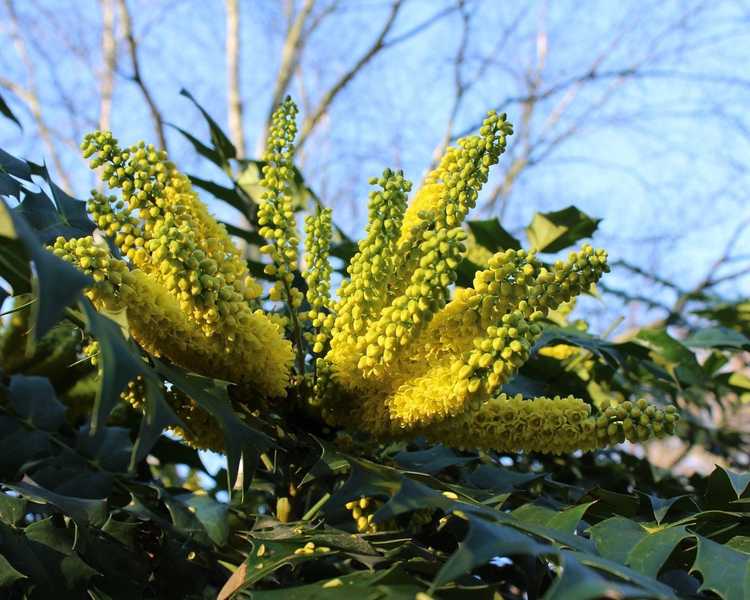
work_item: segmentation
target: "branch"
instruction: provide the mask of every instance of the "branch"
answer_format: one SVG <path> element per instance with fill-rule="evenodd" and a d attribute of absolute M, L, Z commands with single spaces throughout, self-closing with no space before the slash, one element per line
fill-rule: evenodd
<path fill-rule="evenodd" d="M 54 143 L 50 129 L 43 115 L 41 102 L 38 94 L 35 75 L 35 68 L 30 56 L 24 39 L 21 35 L 18 17 L 12 0 L 5 0 L 11 24 L 11 34 L 16 50 L 24 65 L 28 81 L 28 87 L 5 85 L 26 101 L 46 149 L 52 160 L 63 187 L 68 192 L 72 192 L 72 187 Z"/>
<path fill-rule="evenodd" d="M 118 0 L 120 14 L 123 26 L 123 34 L 127 44 L 129 54 L 133 69 L 133 74 L 131 79 L 139 88 L 148 106 L 157 136 L 160 148 L 166 150 L 167 146 L 162 116 L 152 96 L 141 75 L 140 64 L 138 56 L 138 46 L 133 33 L 132 21 L 130 13 L 128 9 L 126 0 Z"/>
<path fill-rule="evenodd" d="M 240 12 L 237 0 L 226 0 L 226 24 L 227 28 L 226 47 L 228 94 L 228 123 L 231 137 L 240 157 L 245 157 L 245 137 L 243 127 L 243 109 L 240 88 L 240 56 L 241 40 L 239 32 L 240 28 Z"/>
<path fill-rule="evenodd" d="M 102 28 L 101 47 L 103 63 L 103 67 L 100 79 L 100 96 L 99 129 L 103 131 L 111 129 L 111 114 L 114 83 L 114 73 L 116 69 L 117 57 L 117 45 L 115 39 L 114 5 L 112 0 L 100 0 L 102 15 Z"/>
<path fill-rule="evenodd" d="M 343 74 L 336 82 L 324 95 L 312 115 L 304 120 L 296 147 L 300 150 L 312 131 L 324 116 L 337 96 L 350 82 L 380 51 L 386 47 L 385 38 L 391 30 L 402 6 L 404 0 L 394 0 L 391 6 L 390 12 L 382 29 L 372 45 L 356 62 L 353 67 Z M 388 45 L 390 46 L 406 38 L 402 36 Z"/>
<path fill-rule="evenodd" d="M 282 49 L 281 60 L 264 129 L 261 137 L 258 142 L 261 155 L 265 150 L 265 145 L 268 131 L 272 117 L 274 111 L 282 101 L 287 92 L 291 80 L 299 63 L 301 54 L 310 31 L 305 31 L 305 24 L 314 6 L 315 0 L 306 0 L 296 17 L 292 18 L 291 7 L 289 9 L 289 25 Z"/>

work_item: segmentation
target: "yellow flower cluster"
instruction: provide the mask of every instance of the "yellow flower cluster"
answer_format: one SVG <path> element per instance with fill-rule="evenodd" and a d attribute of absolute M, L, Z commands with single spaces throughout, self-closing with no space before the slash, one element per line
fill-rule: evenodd
<path fill-rule="evenodd" d="M 401 173 L 385 172 L 377 182 L 383 191 L 371 193 L 367 233 L 348 269 L 350 278 L 342 284 L 336 306 L 330 348 L 324 359 L 335 384 L 323 405 L 323 415 L 330 423 L 357 428 L 382 437 L 410 437 L 417 433 L 453 436 L 451 423 L 464 423 L 482 409 L 526 360 L 541 329 L 539 322 L 548 312 L 586 290 L 607 270 L 605 253 L 587 246 L 548 267 L 539 262 L 533 252 L 509 250 L 495 254 L 487 262 L 487 268 L 477 272 L 471 288 L 457 289 L 450 299 L 458 265 L 465 253 L 463 219 L 476 202 L 478 192 L 505 147 L 506 138 L 512 131 L 504 116 L 490 113 L 478 135 L 461 140 L 456 148 L 450 148 L 407 208 L 406 195 L 411 188 Z"/>
<path fill-rule="evenodd" d="M 330 338 L 330 333 L 333 323 L 333 317 L 331 313 L 330 281 L 331 277 L 331 267 L 329 259 L 329 249 L 332 232 L 332 210 L 327 208 L 319 210 L 317 214 L 308 216 L 305 220 L 305 256 L 306 268 L 303 275 L 308 287 L 306 297 L 311 309 L 305 314 L 312 327 L 314 333 L 310 333 L 307 338 L 313 353 L 319 355 L 323 352 Z"/>
<path fill-rule="evenodd" d="M 122 151 L 110 132 L 98 132 L 86 136 L 82 145 L 83 157 L 92 157 L 91 168 L 101 167 L 102 178 L 112 188 L 121 188 L 123 199 L 119 201 L 94 192 L 87 208 L 100 229 L 114 239 L 115 244 L 132 265 L 143 272 L 175 298 L 181 311 L 199 326 L 206 336 L 217 334 L 232 343 L 241 327 L 239 321 L 248 310 L 248 302 L 260 296 L 261 288 L 248 273 L 247 266 L 222 226 L 215 221 L 192 188 L 190 181 L 168 161 L 165 153 L 140 143 Z"/>
<path fill-rule="evenodd" d="M 242 384 L 252 384 L 257 391 L 268 396 L 282 396 L 287 386 L 293 353 L 290 343 L 284 339 L 278 325 L 254 305 L 262 290 L 259 284 L 249 275 L 246 263 L 232 243 L 224 227 L 215 221 L 194 191 L 188 178 L 179 173 L 163 152 L 140 143 L 123 151 L 109 131 L 86 135 L 81 148 L 85 157 L 92 157 L 91 168 L 101 168 L 102 179 L 111 187 L 121 189 L 122 199 L 93 192 L 87 207 L 99 229 L 111 238 L 124 258 L 114 258 L 105 244 L 96 243 L 92 237 L 67 240 L 59 237 L 52 247 L 54 253 L 92 276 L 95 284 L 87 293 L 97 307 L 113 311 L 125 309 L 133 338 L 153 355 L 165 357 L 177 364 L 202 374 Z"/>
<path fill-rule="evenodd" d="M 382 523 L 378 524 L 374 523 L 374 516 L 383 503 L 376 499 L 362 496 L 359 500 L 350 501 L 345 504 L 346 509 L 350 511 L 352 517 L 355 522 L 358 533 L 375 533 L 389 529 L 389 523 Z"/>
<path fill-rule="evenodd" d="M 643 441 L 673 432 L 677 417 L 674 407 L 669 407 L 664 412 L 642 399 L 635 403 L 625 402 L 619 405 L 605 406 L 599 416 L 591 416 L 591 406 L 580 399 L 571 396 L 565 397 L 523 399 L 521 395 L 511 396 L 501 394 L 486 402 L 476 411 L 467 413 L 461 417 L 424 431 L 428 438 L 462 448 L 504 451 L 531 451 L 560 454 L 578 449 L 589 450 L 626 441 Z"/>
<path fill-rule="evenodd" d="M 147 351 L 202 374 L 249 386 L 266 396 L 282 396 L 290 384 L 297 383 L 328 424 L 363 431 L 377 438 L 410 438 L 417 435 L 458 447 L 557 453 L 658 436 L 674 431 L 675 410 L 660 410 L 643 400 L 592 406 L 575 397 L 526 399 L 502 393 L 502 388 L 525 362 L 542 331 L 541 322 L 591 288 L 608 269 L 606 252 L 585 245 L 565 259 L 545 265 L 533 251 L 507 250 L 485 257 L 469 288 L 455 288 L 459 266 L 467 253 L 464 220 L 504 149 L 512 128 L 504 115 L 490 112 L 477 135 L 466 137 L 450 148 L 408 203 L 412 185 L 401 172 L 388 169 L 370 182 L 368 225 L 334 302 L 331 298 L 329 250 L 332 230 L 331 210 L 323 209 L 305 219 L 305 270 L 308 312 L 300 312 L 304 296 L 295 286 L 299 245 L 292 197 L 295 175 L 293 163 L 297 108 L 288 97 L 273 114 L 262 172 L 263 193 L 258 214 L 259 233 L 268 240 L 261 250 L 272 259 L 264 271 L 276 279 L 268 298 L 286 303 L 288 318 L 257 309 L 261 288 L 248 273 L 247 265 L 222 226 L 211 217 L 186 178 L 167 159 L 166 154 L 142 143 L 123 150 L 108 131 L 87 136 L 81 149 L 111 188 L 121 189 L 121 199 L 93 192 L 88 208 L 100 230 L 112 238 L 123 259 L 92 238 L 54 241 L 53 253 L 91 275 L 95 283 L 87 293 L 98 309 L 125 310 L 133 337 Z M 204 410 L 178 390 L 166 389 L 168 401 L 191 430 L 181 434 L 198 447 L 221 448 L 221 433 Z M 372 520 L 378 501 L 364 498 L 347 504 L 360 532 L 378 531 Z M 143 404 L 142 382 L 135 380 L 124 396 L 137 407 Z M 296 377 L 291 377 L 292 345 L 283 338 L 285 325 L 290 324 L 296 348 Z M 578 351 L 563 345 L 542 352 L 560 359 Z M 313 370 L 305 367 L 305 356 L 311 356 Z M 312 376 L 312 388 L 300 383 Z"/>
<path fill-rule="evenodd" d="M 303 297 L 300 291 L 293 286 L 294 273 L 297 268 L 298 237 L 291 193 L 291 185 L 293 178 L 293 166 L 294 140 L 297 130 L 296 121 L 297 107 L 288 96 L 273 114 L 267 142 L 267 148 L 262 169 L 263 178 L 260 183 L 267 190 L 262 193 L 258 217 L 259 233 L 267 239 L 269 243 L 261 248 L 262 252 L 269 255 L 273 263 L 266 266 L 265 272 L 275 277 L 276 281 L 270 293 L 270 299 L 286 301 L 291 309 L 299 308 Z"/>

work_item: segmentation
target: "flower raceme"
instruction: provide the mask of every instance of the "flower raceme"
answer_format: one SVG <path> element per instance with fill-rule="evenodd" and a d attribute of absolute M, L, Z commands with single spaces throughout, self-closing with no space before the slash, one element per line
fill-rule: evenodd
<path fill-rule="evenodd" d="M 269 241 L 260 249 L 271 258 L 264 271 L 275 280 L 267 299 L 285 304 L 286 317 L 259 309 L 262 291 L 224 229 L 209 214 L 188 181 L 161 152 L 141 143 L 123 151 L 108 131 L 87 135 L 81 149 L 111 189 L 121 189 L 121 199 L 93 192 L 87 207 L 100 230 L 111 238 L 124 258 L 118 258 L 91 237 L 54 242 L 53 252 L 91 275 L 95 283 L 87 293 L 98 309 L 126 311 L 133 337 L 149 352 L 206 375 L 250 385 L 266 396 L 283 396 L 287 387 L 304 382 L 302 395 L 329 425 L 364 431 L 380 439 L 423 437 L 458 447 L 551 452 L 592 449 L 628 439 L 639 440 L 672 432 L 677 414 L 660 410 L 644 401 L 595 407 L 575 397 L 525 399 L 500 392 L 527 359 L 548 314 L 588 291 L 608 269 L 606 252 L 585 245 L 566 259 L 545 265 L 533 251 L 505 250 L 485 258 L 470 287 L 456 288 L 457 271 L 467 252 L 464 222 L 513 130 L 505 115 L 489 112 L 478 134 L 462 139 L 446 153 L 409 202 L 412 185 L 401 172 L 388 169 L 371 181 L 367 229 L 334 300 L 331 295 L 329 249 L 333 227 L 330 209 L 320 209 L 305 220 L 304 293 L 295 287 L 299 242 L 292 198 L 296 106 L 288 98 L 273 115 L 262 174 L 264 189 L 258 211 L 259 232 Z M 190 398 L 176 398 L 171 402 L 182 412 L 196 409 Z M 194 414 L 191 421 L 203 425 L 204 415 Z M 296 349 L 296 378 L 291 374 Z M 295 345 L 283 339 L 287 330 Z"/>
<path fill-rule="evenodd" d="M 95 284 L 87 293 L 98 309 L 125 310 L 133 338 L 154 356 L 161 356 L 196 372 L 242 384 L 252 384 L 260 393 L 270 396 L 282 396 L 287 386 L 293 354 L 291 344 L 285 340 L 279 328 L 256 304 L 262 288 L 248 273 L 246 264 L 223 227 L 214 220 L 193 190 L 188 178 L 176 170 L 164 153 L 141 143 L 123 151 L 109 132 L 87 135 L 82 146 L 84 157 L 92 157 L 91 168 L 101 167 L 102 178 L 112 189 L 121 189 L 121 199 L 93 192 L 87 207 L 99 229 L 111 238 L 126 260 L 115 258 L 105 244 L 97 244 L 92 237 L 72 239 L 57 238 L 52 248 L 54 253 L 92 276 Z"/>

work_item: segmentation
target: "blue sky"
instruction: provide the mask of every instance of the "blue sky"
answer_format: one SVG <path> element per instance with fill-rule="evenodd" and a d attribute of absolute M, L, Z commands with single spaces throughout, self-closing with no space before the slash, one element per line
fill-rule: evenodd
<path fill-rule="evenodd" d="M 466 52 L 465 77 L 485 66 L 484 76 L 473 85 L 457 117 L 456 130 L 467 129 L 504 98 L 519 96 L 544 51 L 543 91 L 580 74 L 602 53 L 597 72 L 614 71 L 643 61 L 645 75 L 619 83 L 613 78 L 579 89 L 566 106 L 566 89 L 539 103 L 526 131 L 541 146 L 576 123 L 575 134 L 520 174 L 503 213 L 503 226 L 519 233 L 535 211 L 555 210 L 573 204 L 603 221 L 594 243 L 607 248 L 614 259 L 623 259 L 690 287 L 707 274 L 736 225 L 750 216 L 748 205 L 750 143 L 748 59 L 750 55 L 750 9 L 744 2 L 660 2 L 603 0 L 584 2 L 505 2 L 485 0 L 470 4 L 472 32 Z M 388 166 L 404 168 L 412 180 L 420 181 L 444 132 L 453 94 L 453 62 L 461 37 L 461 20 L 456 12 L 377 56 L 334 102 L 329 114 L 303 151 L 303 169 L 310 183 L 334 210 L 337 223 L 356 237 L 363 231 L 368 177 Z M 206 133 L 200 116 L 178 92 L 182 86 L 190 90 L 223 126 L 226 122 L 223 3 L 217 1 L 139 1 L 130 1 L 145 78 L 167 120 L 200 136 Z M 94 127 L 97 120 L 100 10 L 94 0 L 15 2 L 29 48 L 44 112 L 52 128 L 70 140 Z M 308 96 L 313 103 L 370 44 L 388 11 L 388 1 L 349 0 L 312 35 L 301 63 L 302 76 L 289 91 L 302 105 Z M 285 23 L 278 1 L 242 1 L 243 95 L 249 148 L 254 148 L 269 107 Z M 115 89 L 112 129 L 123 143 L 155 138 L 146 107 L 136 87 L 124 77 L 131 71 L 124 57 Z M 40 160 L 45 154 L 28 111 L 16 96 L 0 90 L 25 124 L 23 133 L 6 121 L 0 122 L 0 146 L 13 153 Z M 440 0 L 409 0 L 400 14 L 390 37 L 398 37 L 454 3 Z M 220 175 L 198 160 L 176 131 L 167 131 L 172 157 L 185 171 L 219 179 Z M 94 183 L 74 148 L 61 141 L 57 146 L 79 197 Z M 603 327 L 620 313 L 636 323 L 652 317 L 641 305 L 623 306 L 611 298 L 605 305 L 588 302 Z M 662 296 L 664 292 L 622 270 L 608 276 L 609 285 Z M 4 77 L 27 85 L 28 75 L 12 50 L 0 56 L 0 72 Z M 739 296 L 750 292 L 747 278 L 724 287 L 724 293 Z M 510 120 L 521 125 L 524 106 L 512 102 L 507 105 Z M 735 254 L 750 255 L 750 236 L 740 236 Z M 0 19 L 0 37 L 11 48 L 8 20 Z M 495 53 L 502 31 L 516 23 L 508 42 Z M 509 152 L 517 153 L 525 141 L 519 134 L 512 139 Z M 562 105 L 565 115 L 557 125 L 546 129 Z M 474 216 L 497 216 L 498 205 Z M 511 156 L 497 168 L 496 184 Z M 727 267 L 727 272 L 748 263 L 739 261 Z M 214 205 L 224 218 L 234 216 Z"/>

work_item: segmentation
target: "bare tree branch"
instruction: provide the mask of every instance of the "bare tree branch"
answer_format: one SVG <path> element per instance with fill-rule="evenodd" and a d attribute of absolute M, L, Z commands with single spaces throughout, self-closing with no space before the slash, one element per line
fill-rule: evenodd
<path fill-rule="evenodd" d="M 114 0 L 100 0 L 102 15 L 102 33 L 101 37 L 102 69 L 99 79 L 100 92 L 99 130 L 111 130 L 111 114 L 114 85 L 114 77 L 117 61 L 117 46 L 115 34 Z"/>
<path fill-rule="evenodd" d="M 385 39 L 392 29 L 404 0 L 394 0 L 384 25 L 374 42 L 349 70 L 345 72 L 323 96 L 314 112 L 304 120 L 296 147 L 301 149 L 312 131 L 325 115 L 336 97 L 365 66 L 386 46 Z"/>
<path fill-rule="evenodd" d="M 243 108 L 241 96 L 240 75 L 240 55 L 241 49 L 240 26 L 240 12 L 237 0 L 226 0 L 226 26 L 227 30 L 226 37 L 227 77 L 228 89 L 228 118 L 230 135 L 240 157 L 245 157 L 245 137 L 243 127 Z"/>
<path fill-rule="evenodd" d="M 160 148 L 166 150 L 167 146 L 163 120 L 160 112 L 151 94 L 142 77 L 138 52 L 138 46 L 134 36 L 131 16 L 127 4 L 127 0 L 118 0 L 119 7 L 123 30 L 123 35 L 126 41 L 131 63 L 133 69 L 132 80 L 139 88 L 148 106 L 157 136 Z"/>
<path fill-rule="evenodd" d="M 5 0 L 11 24 L 11 34 L 16 50 L 24 65 L 28 82 L 28 87 L 16 86 L 16 93 L 26 101 L 43 142 L 52 160 L 63 187 L 66 191 L 71 192 L 72 188 L 71 184 L 58 153 L 49 127 L 43 115 L 42 106 L 38 93 L 34 66 L 24 39 L 21 34 L 19 23 L 13 0 Z"/>
<path fill-rule="evenodd" d="M 267 130 L 271 120 L 273 112 L 283 99 L 289 87 L 290 82 L 296 70 L 309 32 L 305 30 L 305 25 L 315 5 L 315 0 L 305 0 L 304 4 L 295 17 L 293 17 L 292 7 L 288 5 L 287 10 L 289 23 L 282 49 L 281 61 L 274 86 L 271 102 L 266 120 L 266 124 L 259 144 L 263 151 L 267 135 Z"/>

